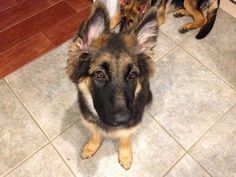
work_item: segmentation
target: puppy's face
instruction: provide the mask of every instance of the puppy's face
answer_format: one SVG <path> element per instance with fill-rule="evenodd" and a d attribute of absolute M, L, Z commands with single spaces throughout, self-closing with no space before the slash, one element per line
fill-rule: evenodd
<path fill-rule="evenodd" d="M 79 33 L 72 46 L 71 53 L 68 63 L 68 73 L 73 81 L 78 85 L 80 108 L 85 117 L 91 121 L 98 122 L 111 126 L 132 126 L 141 120 L 144 108 L 151 100 L 151 94 L 149 86 L 149 78 L 153 73 L 153 61 L 150 57 L 150 50 L 154 47 L 157 36 L 157 26 L 155 9 L 149 11 L 137 27 L 131 32 L 127 33 L 125 32 L 116 34 L 109 31 L 109 19 L 105 7 L 100 3 L 96 1 L 91 15 L 83 24 L 80 29 Z"/>

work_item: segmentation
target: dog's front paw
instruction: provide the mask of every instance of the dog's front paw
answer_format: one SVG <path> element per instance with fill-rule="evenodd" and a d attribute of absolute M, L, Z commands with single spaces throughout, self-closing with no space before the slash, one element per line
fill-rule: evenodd
<path fill-rule="evenodd" d="M 81 156 L 82 159 L 87 159 L 93 156 L 96 152 L 100 146 L 100 143 L 95 144 L 91 142 L 88 142 L 84 147 L 82 152 L 80 156 Z"/>
<path fill-rule="evenodd" d="M 92 157 L 96 152 L 99 148 L 102 142 L 102 138 L 99 134 L 95 133 L 93 133 L 91 137 L 87 143 L 86 143 L 80 156 L 81 156 L 82 159 L 86 159 Z"/>
<path fill-rule="evenodd" d="M 85 146 L 80 156 L 81 156 L 82 159 L 87 159 L 91 157 L 95 154 L 96 150 L 92 149 L 87 145 L 89 144 L 85 145 Z"/>
<path fill-rule="evenodd" d="M 131 155 L 127 156 L 124 156 L 120 155 L 119 158 L 119 162 L 122 167 L 126 170 L 127 170 L 131 167 L 132 161 L 132 156 Z"/>
<path fill-rule="evenodd" d="M 132 152 L 131 141 L 131 137 L 130 136 L 126 137 L 120 138 L 119 151 L 119 162 L 122 167 L 126 170 L 128 170 L 130 167 L 132 163 Z"/>

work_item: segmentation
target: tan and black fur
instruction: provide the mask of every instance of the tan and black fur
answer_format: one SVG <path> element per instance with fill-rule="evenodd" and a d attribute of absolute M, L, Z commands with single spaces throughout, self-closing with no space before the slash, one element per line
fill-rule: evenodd
<path fill-rule="evenodd" d="M 79 31 L 70 48 L 70 53 L 67 65 L 67 73 L 71 79 L 76 85 L 78 89 L 78 101 L 80 110 L 82 114 L 82 121 L 91 133 L 91 137 L 85 145 L 81 153 L 81 157 L 85 159 L 94 155 L 102 143 L 104 137 L 119 138 L 119 163 L 126 169 L 130 168 L 132 161 L 132 142 L 131 144 L 132 135 L 136 130 L 141 122 L 143 113 L 146 105 L 150 103 L 152 99 L 149 80 L 154 72 L 154 63 L 152 59 L 152 48 L 155 46 L 158 33 L 158 28 L 156 12 L 156 8 L 151 8 L 140 21 L 132 30 L 124 31 L 117 33 L 110 31 L 110 23 L 107 10 L 101 2 L 96 1 L 93 6 L 91 13 L 87 20 L 81 25 Z"/>
<path fill-rule="evenodd" d="M 190 30 L 201 28 L 199 32 L 196 37 L 197 39 L 201 39 L 205 37 L 211 30 L 214 24 L 216 17 L 217 11 L 219 7 L 220 0 L 162 0 L 158 8 L 158 13 L 160 21 L 161 24 L 165 22 L 166 6 L 169 4 L 175 6 L 176 10 L 173 15 L 176 17 L 188 16 L 192 17 L 193 20 L 194 21 L 183 25 L 179 30 L 180 33 L 184 33 Z M 204 11 L 207 11 L 207 16 L 204 15 Z"/>
<path fill-rule="evenodd" d="M 119 23 L 121 26 L 121 31 L 124 30 L 130 29 L 141 20 L 144 15 L 151 7 L 151 0 L 119 0 L 119 9 L 116 15 L 111 19 L 110 28 L 112 29 L 116 27 Z"/>
<path fill-rule="evenodd" d="M 180 33 L 184 33 L 190 30 L 201 28 L 199 32 L 196 37 L 197 39 L 201 39 L 205 37 L 211 30 L 214 24 L 216 17 L 217 11 L 219 7 L 220 0 L 120 0 L 120 10 L 115 17 L 112 18 L 112 22 L 110 27 L 113 28 L 117 25 L 121 23 L 123 27 L 120 29 L 125 29 L 130 28 L 137 23 L 146 11 L 152 6 L 156 6 L 157 10 L 157 13 L 160 25 L 165 23 L 166 19 L 165 17 L 167 12 L 168 7 L 171 6 L 174 11 L 174 17 L 190 16 L 194 21 L 183 25 L 179 30 Z M 207 15 L 205 17 L 204 12 L 207 11 Z"/>

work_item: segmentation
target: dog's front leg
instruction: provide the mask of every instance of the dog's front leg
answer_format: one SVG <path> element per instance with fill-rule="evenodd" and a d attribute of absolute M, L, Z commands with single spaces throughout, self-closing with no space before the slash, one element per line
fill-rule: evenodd
<path fill-rule="evenodd" d="M 130 168 L 132 161 L 132 147 L 131 136 L 127 136 L 129 137 L 122 137 L 120 138 L 119 147 L 119 162 L 124 169 L 128 170 Z"/>
<path fill-rule="evenodd" d="M 84 159 L 86 159 L 92 157 L 96 152 L 99 148 L 102 142 L 102 138 L 103 139 L 101 135 L 98 133 L 94 131 L 93 131 L 89 140 L 85 145 L 81 154 L 81 158 Z"/>

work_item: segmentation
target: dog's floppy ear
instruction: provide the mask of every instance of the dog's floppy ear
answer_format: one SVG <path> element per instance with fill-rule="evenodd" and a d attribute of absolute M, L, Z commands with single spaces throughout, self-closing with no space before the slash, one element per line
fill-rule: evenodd
<path fill-rule="evenodd" d="M 156 7 L 151 7 L 153 8 L 149 9 L 139 24 L 137 25 L 133 31 L 136 36 L 137 40 L 137 48 L 136 53 L 138 53 L 138 54 L 150 51 L 156 44 L 158 33 L 159 30 L 158 25 L 157 12 Z"/>
<path fill-rule="evenodd" d="M 109 32 L 109 15 L 107 10 L 104 4 L 98 0 L 93 4 L 92 8 L 91 13 L 87 20 L 82 23 L 79 30 L 78 35 L 78 39 L 77 37 L 78 44 L 77 44 L 80 48 L 82 50 L 88 51 L 92 41 L 99 37 L 99 35 L 105 32 Z"/>

